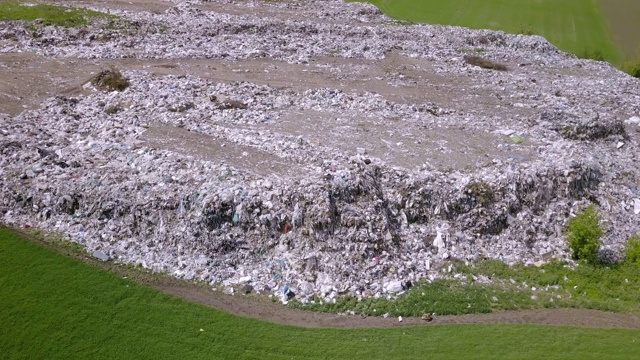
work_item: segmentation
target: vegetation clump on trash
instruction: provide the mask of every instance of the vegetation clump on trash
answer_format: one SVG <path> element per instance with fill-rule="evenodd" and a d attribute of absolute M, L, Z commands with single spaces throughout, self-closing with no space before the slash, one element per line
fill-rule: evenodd
<path fill-rule="evenodd" d="M 573 218 L 569 219 L 567 227 L 567 238 L 571 251 L 573 259 L 578 260 L 582 260 L 590 264 L 597 264 L 598 252 L 601 246 L 600 239 L 603 234 L 603 232 L 599 224 L 600 218 L 594 206 L 590 205 L 583 211 Z"/>

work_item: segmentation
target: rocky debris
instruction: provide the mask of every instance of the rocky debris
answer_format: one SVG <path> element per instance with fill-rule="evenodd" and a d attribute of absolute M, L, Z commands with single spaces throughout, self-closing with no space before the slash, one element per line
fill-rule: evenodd
<path fill-rule="evenodd" d="M 239 72 L 247 61 L 265 61 L 267 71 L 298 64 L 307 78 L 320 71 L 333 77 L 327 86 L 294 86 L 292 79 L 272 79 L 266 82 L 222 81 L 191 75 L 155 75 L 146 71 L 122 71 L 130 86 L 50 98 L 38 109 L 0 118 L 0 211 L 2 223 L 27 224 L 62 234 L 118 262 L 139 265 L 177 277 L 224 285 L 225 292 L 270 291 L 284 303 L 295 298 L 305 302 L 317 295 L 327 302 L 346 294 L 359 297 L 402 293 L 415 281 L 453 275 L 449 259 L 473 261 L 477 256 L 530 264 L 568 256 L 562 232 L 569 217 L 590 202 L 602 211 L 606 248 L 616 250 L 631 234 L 640 233 L 637 156 L 640 97 L 639 82 L 602 63 L 582 60 L 561 52 L 541 38 L 431 25 L 394 26 L 371 5 L 339 2 L 248 3 L 266 12 L 292 9 L 302 20 L 206 10 L 208 4 L 187 0 L 161 14 L 117 12 L 137 26 L 134 32 L 105 31 L 98 23 L 82 30 L 44 27 L 40 37 L 32 37 L 21 22 L 5 22 L 0 29 L 0 52 L 32 51 L 51 57 L 173 59 L 194 58 L 225 59 Z M 469 46 L 482 46 L 489 57 L 509 65 L 510 71 L 487 71 L 466 63 L 463 54 Z M 392 95 L 420 86 L 420 97 Z M 360 91 L 338 85 L 346 82 L 366 84 Z M 389 69 L 371 73 L 370 67 L 382 63 Z M 231 2 L 215 3 L 222 9 L 236 9 Z M 448 97 L 430 101 L 446 90 Z"/>

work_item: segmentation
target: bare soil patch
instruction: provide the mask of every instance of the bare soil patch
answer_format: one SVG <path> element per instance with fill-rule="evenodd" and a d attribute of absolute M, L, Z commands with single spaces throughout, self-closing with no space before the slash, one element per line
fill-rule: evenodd
<path fill-rule="evenodd" d="M 404 326 L 450 324 L 529 324 L 569 326 L 592 328 L 623 328 L 636 329 L 640 328 L 640 317 L 635 315 L 614 313 L 587 309 L 538 309 L 518 311 L 504 311 L 485 314 L 478 314 L 437 316 L 430 322 L 417 318 L 404 317 L 401 323 L 397 318 L 371 317 L 364 318 L 358 315 L 342 315 L 308 312 L 290 309 L 278 303 L 267 303 L 265 299 L 254 295 L 250 296 L 239 295 L 231 296 L 205 288 L 200 288 L 185 284 L 174 283 L 153 285 L 157 289 L 180 298 L 205 305 L 240 316 L 255 318 L 277 323 L 312 328 L 321 327 L 344 328 Z"/>
<path fill-rule="evenodd" d="M 142 139 L 149 147 L 168 149 L 189 156 L 193 156 L 205 160 L 222 161 L 232 165 L 237 168 L 267 176 L 273 174 L 280 175 L 295 176 L 295 168 L 275 155 L 258 150 L 252 147 L 239 145 L 226 141 L 220 141 L 210 136 L 189 131 L 175 127 L 153 124 L 143 135 Z"/>
<path fill-rule="evenodd" d="M 293 64 L 267 59 L 236 61 L 197 59 L 148 60 L 132 59 L 84 59 L 66 58 L 48 59 L 36 54 L 22 53 L 18 54 L 0 54 L 0 112 L 15 114 L 26 109 L 36 108 L 44 98 L 89 93 L 82 87 L 104 69 L 143 70 L 158 76 L 169 75 L 191 75 L 222 83 L 247 82 L 279 88 L 301 91 L 320 88 L 331 88 L 353 93 L 375 93 L 400 104 L 426 103 L 425 111 L 462 107 L 478 114 L 506 117 L 524 116 L 531 111 L 526 108 L 514 108 L 507 105 L 507 95 L 489 92 L 475 86 L 471 79 L 458 76 L 441 76 L 434 72 L 429 61 L 391 54 L 382 61 L 325 57 L 317 58 L 310 64 Z M 501 150 L 496 145 L 512 143 L 507 137 L 458 127 L 429 127 L 420 123 L 397 118 L 346 117 L 330 109 L 320 112 L 289 108 L 279 112 L 280 121 L 276 124 L 264 125 L 263 129 L 296 136 L 312 136 L 318 144 L 339 148 L 347 152 L 355 152 L 354 143 L 366 149 L 369 155 L 407 169 L 422 165 L 427 158 L 435 168 L 444 170 L 459 169 L 472 169 L 484 166 L 492 159 L 527 161 L 536 159 L 535 143 L 522 144 L 516 149 L 505 147 Z M 161 135 L 158 128 L 153 130 L 145 137 L 152 146 L 177 150 L 175 143 L 184 140 L 185 132 L 165 129 Z M 216 154 L 233 163 L 244 151 L 253 154 L 256 150 L 220 146 Z M 214 155 L 211 144 L 205 152 L 197 141 L 180 148 L 184 155 L 205 154 Z M 273 158 L 273 165 L 262 168 L 277 172 L 287 171 L 285 164 Z M 238 166 L 246 169 L 261 168 L 252 163 Z M 174 132 L 172 141 L 167 131 Z"/>

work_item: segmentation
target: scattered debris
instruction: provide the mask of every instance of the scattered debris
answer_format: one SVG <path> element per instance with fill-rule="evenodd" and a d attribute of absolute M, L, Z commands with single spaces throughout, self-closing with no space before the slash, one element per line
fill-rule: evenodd
<path fill-rule="evenodd" d="M 106 262 L 110 260 L 110 257 L 104 253 L 100 251 L 94 251 L 92 254 L 94 257 L 104 262 Z"/>
<path fill-rule="evenodd" d="M 522 138 L 516 135 L 512 135 L 510 138 L 513 143 L 516 144 L 521 144 L 522 142 Z"/>
<path fill-rule="evenodd" d="M 280 67 L 304 74 L 299 85 L 275 86 L 287 78 L 258 78 L 254 67 L 242 81 L 218 81 L 192 75 L 155 75 L 147 71 L 102 71 L 91 84 L 108 92 L 46 99 L 39 108 L 0 118 L 0 222 L 62 232 L 88 249 L 118 261 L 221 287 L 225 293 L 264 291 L 285 302 L 295 299 L 334 302 L 338 296 L 394 296 L 408 290 L 416 281 L 433 278 L 441 267 L 454 276 L 449 259 L 469 261 L 485 256 L 510 263 L 540 260 L 548 253 L 559 259 L 568 258 L 562 231 L 570 214 L 588 202 L 599 204 L 604 220 L 612 225 L 602 241 L 614 249 L 640 230 L 636 215 L 640 214 L 637 185 L 637 131 L 626 132 L 625 125 L 640 124 L 637 81 L 601 63 L 583 61 L 559 51 L 543 38 L 431 25 L 400 27 L 383 25 L 387 18 L 369 4 L 310 0 L 296 7 L 296 14 L 310 21 L 292 21 L 285 17 L 238 16 L 197 9 L 198 1 L 187 0 L 163 14 L 123 13 L 124 17 L 141 24 L 141 33 L 117 33 L 96 42 L 100 28 L 89 26 L 82 37 L 67 28 L 47 27 L 42 38 L 31 39 L 20 22 L 8 22 L 0 32 L 3 52 L 36 52 L 48 57 L 166 59 L 200 58 L 239 66 L 259 63 L 261 75 Z M 514 63 L 520 59 L 537 59 L 513 72 L 472 71 L 453 59 L 470 43 L 481 43 L 491 57 Z M 378 68 L 378 61 L 416 64 L 406 73 L 384 73 L 371 84 L 392 87 L 394 93 L 344 90 Z M 424 85 L 433 97 L 460 80 L 456 102 L 393 95 L 401 89 Z M 466 56 L 466 63 L 496 70 L 507 68 L 482 58 Z M 259 5 L 277 15 L 287 4 L 271 2 Z M 159 21 L 172 27 L 169 33 L 154 32 Z M 443 87 L 419 79 L 445 78 Z M 571 69 L 559 76 L 553 69 Z M 326 71 L 316 78 L 313 71 Z"/>

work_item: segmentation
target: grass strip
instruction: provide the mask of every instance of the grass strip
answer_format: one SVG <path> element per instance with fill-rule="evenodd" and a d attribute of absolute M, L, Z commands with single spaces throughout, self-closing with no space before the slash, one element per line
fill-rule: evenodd
<path fill-rule="evenodd" d="M 87 25 L 90 18 L 103 17 L 116 18 L 116 16 L 90 10 L 71 8 L 60 6 L 41 4 L 24 4 L 14 1 L 0 2 L 0 21 L 14 21 L 21 20 L 30 22 L 39 19 L 43 20 L 45 26 L 53 25 L 65 27 L 74 27 Z"/>
<path fill-rule="evenodd" d="M 378 329 L 305 329 L 238 317 L 163 294 L 57 253 L 24 239 L 5 229 L 0 229 L 0 344 L 3 358 L 18 359 L 174 359 L 227 358 L 250 359 L 376 359 L 401 358 L 405 359 L 442 358 L 531 358 L 628 359 L 640 352 L 640 331 L 616 329 L 584 329 L 565 327 L 522 325 L 455 325 Z"/>
<path fill-rule="evenodd" d="M 420 316 L 425 313 L 435 313 L 441 315 L 458 315 L 474 313 L 487 313 L 499 310 L 520 310 L 542 308 L 582 308 L 636 314 L 640 314 L 640 267 L 634 263 L 625 263 L 609 266 L 595 266 L 584 264 L 573 269 L 560 262 L 551 262 L 538 267 L 519 264 L 511 267 L 500 261 L 488 259 L 466 265 L 460 261 L 453 261 L 450 272 L 460 274 L 454 279 L 448 274 L 448 267 L 443 269 L 445 278 L 427 282 L 419 282 L 403 294 L 396 297 L 366 297 L 359 301 L 354 297 L 337 297 L 335 303 L 316 298 L 312 302 L 303 304 L 295 301 L 289 304 L 293 307 L 322 312 L 365 314 L 369 316 L 387 313 L 391 316 Z"/>

